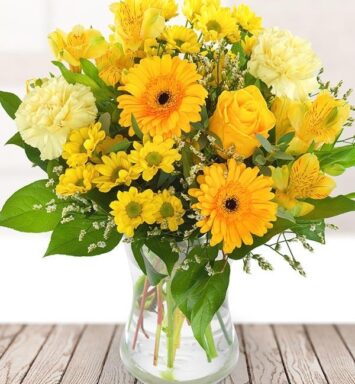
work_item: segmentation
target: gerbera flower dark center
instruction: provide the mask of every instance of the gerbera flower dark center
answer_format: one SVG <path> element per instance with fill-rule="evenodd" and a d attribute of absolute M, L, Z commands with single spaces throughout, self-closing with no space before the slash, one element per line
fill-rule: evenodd
<path fill-rule="evenodd" d="M 162 92 L 158 95 L 157 99 L 159 104 L 163 106 L 164 105 L 168 103 L 171 97 L 170 93 L 168 92 Z"/>
<path fill-rule="evenodd" d="M 227 212 L 232 213 L 236 212 L 237 211 L 239 206 L 239 202 L 237 198 L 235 197 L 229 197 L 231 198 L 227 198 L 224 202 L 224 207 Z"/>

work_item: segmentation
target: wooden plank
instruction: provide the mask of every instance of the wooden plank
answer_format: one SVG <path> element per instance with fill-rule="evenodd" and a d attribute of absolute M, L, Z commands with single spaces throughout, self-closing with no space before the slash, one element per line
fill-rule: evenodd
<path fill-rule="evenodd" d="M 3 355 L 15 338 L 20 331 L 22 330 L 23 326 L 21 325 L 0 325 L 0 357 Z"/>
<path fill-rule="evenodd" d="M 29 325 L 24 328 L 16 337 L 5 353 L 0 361 L 0 384 L 20 384 L 28 371 L 31 365 L 47 338 L 53 327 L 48 325 Z"/>
<path fill-rule="evenodd" d="M 89 325 L 85 330 L 78 344 L 66 371 L 62 380 L 61 384 L 96 384 L 99 380 L 113 335 L 115 328 L 113 325 Z"/>
<path fill-rule="evenodd" d="M 349 324 L 345 325 L 337 325 L 336 327 L 348 349 L 352 355 L 353 359 L 355 359 L 355 324 Z"/>
<path fill-rule="evenodd" d="M 109 352 L 100 378 L 99 384 L 133 384 L 137 381 L 126 370 L 121 360 L 120 355 L 120 341 L 125 327 L 121 325 L 117 327 Z"/>
<path fill-rule="evenodd" d="M 327 381 L 323 373 L 316 356 L 308 339 L 305 331 L 303 325 L 276 325 L 274 328 L 275 333 L 288 377 L 291 383 L 298 384 L 327 384 Z"/>
<path fill-rule="evenodd" d="M 312 344 L 324 372 L 328 380 L 329 384 L 355 384 L 355 365 L 352 357 L 346 347 L 343 343 L 334 326 L 328 325 L 310 325 L 306 327 L 307 331 Z"/>
<path fill-rule="evenodd" d="M 83 329 L 83 325 L 57 325 L 53 331 L 32 365 L 30 370 L 21 384 L 58 384 L 61 380 L 73 352 L 76 346 Z"/>
<path fill-rule="evenodd" d="M 285 372 L 279 350 L 272 329 L 269 325 L 245 325 L 242 327 L 243 331 L 245 344 L 245 350 L 249 367 L 251 383 L 255 384 L 288 384 L 288 380 Z"/>
<path fill-rule="evenodd" d="M 239 342 L 240 348 L 240 354 L 238 362 L 236 366 L 229 377 L 219 383 L 220 384 L 250 384 L 250 380 L 249 378 L 247 361 L 245 352 L 244 343 L 244 338 L 241 326 L 236 326 L 236 330 Z"/>

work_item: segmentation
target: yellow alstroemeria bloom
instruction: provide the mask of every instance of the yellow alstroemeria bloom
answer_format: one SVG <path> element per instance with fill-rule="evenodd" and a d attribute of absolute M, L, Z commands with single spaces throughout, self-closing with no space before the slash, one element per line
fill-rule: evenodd
<path fill-rule="evenodd" d="M 63 60 L 69 63 L 73 70 L 80 70 L 80 59 L 95 59 L 103 55 L 107 48 L 107 43 L 100 32 L 91 28 L 86 30 L 82 25 L 77 25 L 67 34 L 59 29 L 51 33 L 48 37 L 50 46 L 57 60 Z"/>
<path fill-rule="evenodd" d="M 274 183 L 274 188 L 276 189 L 275 200 L 278 204 L 290 212 L 293 216 L 297 217 L 306 215 L 314 209 L 313 205 L 302 200 L 307 198 L 314 199 L 323 199 L 327 197 L 335 187 L 335 183 L 333 179 L 325 175 L 321 172 L 318 158 L 313 154 L 308 153 L 303 155 L 292 164 L 290 168 L 286 165 L 280 168 L 272 168 L 272 175 Z"/>
<path fill-rule="evenodd" d="M 135 52 L 142 48 L 145 40 L 150 39 L 154 39 L 160 36 L 165 27 L 165 21 L 163 9 L 154 7 L 153 1 L 141 0 L 125 0 L 120 2 L 112 4 L 110 9 L 115 15 L 114 37 L 121 43 L 124 48 L 125 52 L 130 51 Z"/>
<path fill-rule="evenodd" d="M 59 183 L 56 187 L 56 192 L 60 195 L 65 196 L 69 196 L 77 194 L 83 194 L 89 192 L 93 187 L 93 181 L 96 176 L 96 171 L 94 165 L 90 164 L 85 165 L 74 168 L 68 168 L 65 173 L 61 175 L 59 179 Z"/>
<path fill-rule="evenodd" d="M 172 173 L 174 170 L 174 162 L 179 161 L 181 157 L 177 150 L 173 148 L 175 143 L 173 139 L 168 139 L 164 140 L 162 136 L 155 136 L 152 140 L 147 136 L 144 137 L 143 145 L 138 142 L 133 143 L 135 150 L 131 151 L 129 158 L 131 162 L 135 164 L 134 168 L 137 173 L 142 173 L 143 180 L 148 181 L 152 180 L 160 169 L 166 173 Z"/>
<path fill-rule="evenodd" d="M 88 127 L 81 128 L 81 129 L 72 131 L 66 144 L 64 145 L 62 157 L 67 161 L 67 163 L 70 167 L 74 167 L 86 164 L 93 154 L 97 147 L 105 138 L 106 134 L 101 128 L 101 124 L 99 122 Z"/>
<path fill-rule="evenodd" d="M 290 144 L 288 151 L 291 153 L 297 154 L 306 152 L 312 143 L 315 142 L 315 148 L 319 148 L 323 144 L 333 144 L 341 132 L 344 124 L 348 118 L 350 113 L 350 106 L 346 101 L 336 99 L 327 91 L 322 91 L 314 101 L 298 102 L 291 104 L 288 111 L 288 118 L 292 128 L 295 132 L 295 137 Z"/>
<path fill-rule="evenodd" d="M 154 197 L 154 203 L 157 209 L 157 216 L 156 221 L 160 226 L 162 230 L 168 230 L 173 232 L 178 230 L 179 225 L 184 224 L 183 216 L 185 212 L 182 203 L 180 199 L 173 195 L 167 190 L 163 190 L 163 191 Z"/>

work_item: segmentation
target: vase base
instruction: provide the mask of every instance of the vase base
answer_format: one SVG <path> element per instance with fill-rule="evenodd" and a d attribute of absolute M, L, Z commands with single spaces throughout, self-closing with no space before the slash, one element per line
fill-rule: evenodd
<path fill-rule="evenodd" d="M 203 377 L 196 377 L 196 373 L 194 379 L 180 379 L 176 377 L 177 375 L 174 369 L 166 369 L 165 371 L 156 369 L 156 374 L 151 373 L 142 369 L 135 361 L 132 357 L 132 353 L 129 349 L 123 336 L 121 340 L 121 344 L 120 353 L 122 361 L 124 365 L 131 375 L 138 379 L 142 384 L 168 384 L 172 383 L 183 384 L 216 384 L 228 376 L 229 376 L 239 359 L 239 346 L 237 338 L 236 338 L 231 346 L 228 354 L 228 358 L 225 359 L 219 370 Z"/>

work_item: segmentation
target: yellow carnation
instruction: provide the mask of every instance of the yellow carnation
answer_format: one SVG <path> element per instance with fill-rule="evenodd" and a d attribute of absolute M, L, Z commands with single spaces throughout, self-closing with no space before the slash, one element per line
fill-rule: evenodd
<path fill-rule="evenodd" d="M 306 215 L 314 209 L 313 205 L 302 200 L 307 198 L 316 199 L 323 199 L 327 197 L 335 187 L 335 183 L 333 179 L 325 175 L 321 172 L 318 158 L 314 154 L 306 153 L 294 162 L 290 168 L 286 165 L 280 168 L 272 168 L 272 175 L 274 182 L 274 187 L 276 191 L 275 199 L 278 204 L 286 209 L 296 217 Z"/>
<path fill-rule="evenodd" d="M 219 97 L 216 110 L 210 120 L 210 131 L 218 136 L 222 142 L 224 150 L 228 150 L 230 147 L 234 146 L 238 154 L 246 158 L 252 155 L 255 149 L 261 145 L 256 138 L 256 133 L 268 138 L 268 132 L 275 126 L 275 117 L 269 109 L 261 93 L 257 87 L 253 86 L 249 86 L 241 90 L 235 91 L 224 91 Z"/>
<path fill-rule="evenodd" d="M 56 188 L 56 192 L 60 195 L 65 196 L 69 196 L 77 194 L 83 194 L 89 192 L 93 187 L 93 180 L 96 175 L 95 167 L 91 163 L 86 165 L 81 166 L 74 168 L 68 168 L 65 173 L 61 175 L 59 179 L 59 183 Z"/>
<path fill-rule="evenodd" d="M 305 99 L 311 93 L 318 89 L 317 75 L 321 67 L 320 60 L 311 48 L 310 43 L 298 37 L 293 36 L 289 31 L 274 28 L 267 29 L 259 35 L 258 40 L 253 50 L 248 66 L 249 72 L 255 77 L 260 79 L 268 85 L 276 96 L 281 97 L 287 97 L 293 100 Z"/>
<path fill-rule="evenodd" d="M 18 129 L 24 141 L 31 146 L 40 149 L 42 160 L 51 160 L 60 157 L 63 151 L 63 146 L 66 142 L 69 134 L 73 130 L 88 126 L 94 122 L 98 112 L 95 102 L 95 98 L 88 87 L 78 84 L 73 85 L 68 83 L 61 77 L 59 78 L 53 78 L 47 81 L 40 87 L 35 87 L 31 92 L 26 95 L 16 114 L 16 121 Z"/>
<path fill-rule="evenodd" d="M 107 43 L 101 33 L 93 28 L 87 29 L 80 25 L 75 26 L 71 32 L 67 34 L 58 29 L 50 34 L 48 37 L 51 48 L 57 60 L 63 60 L 69 63 L 74 70 L 79 70 L 80 66 L 80 58 L 90 59 L 94 59 L 103 55 L 107 47 Z"/>

